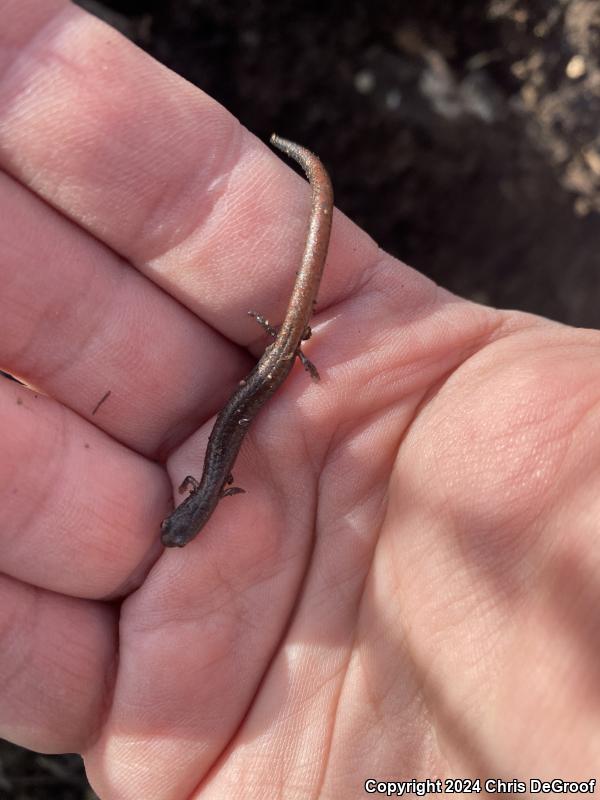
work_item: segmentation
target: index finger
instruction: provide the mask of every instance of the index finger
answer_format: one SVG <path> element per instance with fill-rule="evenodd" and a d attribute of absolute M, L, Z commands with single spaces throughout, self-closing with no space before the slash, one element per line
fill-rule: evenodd
<path fill-rule="evenodd" d="M 236 284 L 263 285 L 265 276 L 279 284 L 278 264 L 301 251 L 309 205 L 308 187 L 299 193 L 289 172 L 218 103 L 156 62 L 103 23 L 74 6 L 56 0 L 41 7 L 29 0 L 15 13 L 21 24 L 2 33 L 5 40 L 0 62 L 4 76 L 0 86 L 0 163 L 5 169 L 223 331 L 227 327 L 218 323 L 236 307 L 246 311 L 247 288 Z M 284 274 L 281 284 L 290 282 Z"/>
<path fill-rule="evenodd" d="M 0 165 L 34 192 L 124 258 L 231 340 L 244 345 L 257 338 L 257 328 L 245 313 L 254 307 L 276 321 L 286 303 L 292 276 L 284 264 L 294 268 L 302 251 L 309 205 L 309 191 L 220 105 L 148 57 L 118 34 L 78 8 L 58 0 L 43 4 L 28 1 L 8 4 L 0 44 Z M 373 244 L 346 221 L 337 219 L 321 299 L 323 305 L 346 291 L 365 264 L 372 260 Z M 147 419 L 159 418 L 151 444 L 145 442 L 137 404 L 115 410 L 111 421 L 93 420 L 145 452 L 156 450 L 175 421 L 164 407 L 173 401 L 166 392 L 142 398 Z M 231 383 L 230 370 L 223 371 L 224 353 L 188 318 L 181 318 L 180 339 L 190 338 L 188 353 L 166 349 L 150 364 L 154 374 L 169 376 L 173 358 L 202 359 L 208 372 Z M 121 385 L 139 365 L 132 356 L 116 363 L 74 364 L 69 373 L 78 387 L 89 387 L 94 398 L 103 398 L 107 386 Z M 182 387 L 190 402 L 176 405 L 178 418 L 203 418 L 202 409 L 213 412 L 214 385 L 197 382 Z M 62 391 L 61 376 L 47 391 L 82 412 L 72 391 Z M 149 320 L 153 331 L 170 330 L 175 323 L 167 312 L 155 316 L 154 305 Z M 61 351 L 61 337 L 67 337 L 57 323 L 55 351 Z M 81 336 L 85 340 L 88 315 L 81 313 Z M 119 310 L 126 330 L 139 327 L 127 325 L 127 307 Z M 141 379 L 149 372 L 143 357 L 139 369 Z M 88 400 L 84 408 L 92 410 L 96 403 Z"/>

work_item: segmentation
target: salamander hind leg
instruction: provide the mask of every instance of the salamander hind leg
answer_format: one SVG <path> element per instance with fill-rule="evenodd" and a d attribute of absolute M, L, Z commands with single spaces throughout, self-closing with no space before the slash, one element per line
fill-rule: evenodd
<path fill-rule="evenodd" d="M 296 351 L 296 355 L 300 360 L 305 370 L 309 372 L 313 380 L 320 381 L 320 376 L 316 367 L 303 353 L 299 346 Z M 307 325 L 300 340 L 305 341 L 311 338 L 312 334 L 311 326 Z"/>
<path fill-rule="evenodd" d="M 269 323 L 269 322 L 266 318 L 254 311 L 248 311 L 248 315 L 253 317 L 258 323 L 268 334 L 274 338 L 277 336 L 277 329 Z"/>
<path fill-rule="evenodd" d="M 300 348 L 297 348 L 296 353 L 297 356 L 300 360 L 305 370 L 310 374 L 312 379 L 316 381 L 320 381 L 320 376 L 318 371 L 316 367 L 304 354 Z"/>

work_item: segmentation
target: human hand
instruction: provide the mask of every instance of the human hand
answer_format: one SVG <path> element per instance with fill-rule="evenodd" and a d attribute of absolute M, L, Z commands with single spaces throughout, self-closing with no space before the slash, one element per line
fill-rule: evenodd
<path fill-rule="evenodd" d="M 598 336 L 525 315 L 483 308 L 456 298 L 386 255 L 338 213 L 308 352 L 323 376 L 315 385 L 298 366 L 252 427 L 236 465 L 236 480 L 248 493 L 222 502 L 201 535 L 183 551 L 162 551 L 158 531 L 174 490 L 185 473 L 199 474 L 211 419 L 265 344 L 247 309 L 257 309 L 277 321 L 286 304 L 305 234 L 310 189 L 215 103 L 73 5 L 8 3 L 1 35 L 0 123 L 2 283 L 0 325 L 2 364 L 44 394 L 7 382 L 0 384 L 3 427 L 0 703 L 3 736 L 39 750 L 83 752 L 91 782 L 103 799 L 205 796 L 360 796 L 364 779 L 452 776 L 589 777 L 597 758 L 596 635 L 598 524 Z"/>

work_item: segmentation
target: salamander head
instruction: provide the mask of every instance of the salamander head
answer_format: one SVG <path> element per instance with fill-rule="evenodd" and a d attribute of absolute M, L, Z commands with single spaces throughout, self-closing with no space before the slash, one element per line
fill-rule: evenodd
<path fill-rule="evenodd" d="M 171 515 L 161 522 L 161 541 L 164 547 L 183 547 L 190 539 L 188 526 L 184 524 L 182 520 Z"/>
<path fill-rule="evenodd" d="M 161 542 L 166 547 L 183 547 L 197 535 L 209 518 L 216 503 L 211 503 L 209 498 L 203 501 L 198 495 L 192 494 L 167 517 L 161 524 Z"/>

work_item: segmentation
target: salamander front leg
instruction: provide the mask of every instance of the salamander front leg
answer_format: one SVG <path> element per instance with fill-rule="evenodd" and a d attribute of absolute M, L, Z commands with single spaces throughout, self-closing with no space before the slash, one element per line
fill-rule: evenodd
<path fill-rule="evenodd" d="M 178 488 L 178 493 L 182 494 L 188 491 L 192 494 L 196 493 L 199 487 L 199 483 L 193 476 L 187 475 L 181 484 Z"/>
<path fill-rule="evenodd" d="M 245 493 L 245 490 L 240 487 L 234 487 L 226 488 L 229 484 L 233 483 L 233 475 L 230 473 L 227 477 L 224 483 L 220 493 L 221 498 L 228 496 L 232 496 L 241 493 Z"/>

